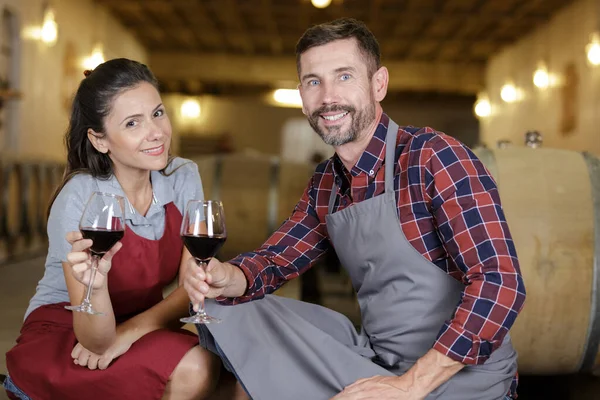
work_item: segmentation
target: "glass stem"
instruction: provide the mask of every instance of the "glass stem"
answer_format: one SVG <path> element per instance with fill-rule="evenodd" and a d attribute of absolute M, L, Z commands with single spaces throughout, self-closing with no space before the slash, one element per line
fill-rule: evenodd
<path fill-rule="evenodd" d="M 92 266 L 89 284 L 87 286 L 85 297 L 83 301 L 84 306 L 85 305 L 91 305 L 91 296 L 93 284 L 97 270 L 98 266 L 99 257 L 96 255 L 92 255 Z"/>
<path fill-rule="evenodd" d="M 204 316 L 206 315 L 205 308 L 205 301 L 204 299 L 200 302 L 199 307 L 197 314 L 198 315 Z M 198 266 L 206 272 L 207 263 L 202 260 L 197 259 L 198 263 Z"/>

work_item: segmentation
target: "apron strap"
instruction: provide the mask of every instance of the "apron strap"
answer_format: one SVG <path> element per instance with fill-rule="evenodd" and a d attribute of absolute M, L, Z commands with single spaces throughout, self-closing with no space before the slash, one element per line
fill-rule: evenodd
<path fill-rule="evenodd" d="M 389 120 L 387 133 L 386 134 L 386 145 L 385 168 L 385 189 L 386 195 L 390 193 L 394 194 L 394 168 L 396 164 L 395 155 L 397 136 L 399 126 L 390 118 Z"/>
<path fill-rule="evenodd" d="M 396 163 L 395 156 L 396 143 L 399 126 L 390 118 L 386 135 L 386 144 L 385 167 L 385 192 L 394 194 L 394 167 Z M 334 178 L 328 205 L 328 215 L 333 212 L 334 207 L 337 196 L 338 188 Z"/>

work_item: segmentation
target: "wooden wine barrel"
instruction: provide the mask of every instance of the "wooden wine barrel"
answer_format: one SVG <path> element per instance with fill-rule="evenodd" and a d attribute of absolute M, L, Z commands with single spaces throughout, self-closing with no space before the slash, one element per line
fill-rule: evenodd
<path fill-rule="evenodd" d="M 525 306 L 511 330 L 512 339 L 519 356 L 519 372 L 526 374 L 563 374 L 581 371 L 600 373 L 600 226 L 600 161 L 592 155 L 556 149 L 507 148 L 494 150 L 480 149 L 474 151 L 488 168 L 497 181 L 503 207 L 516 248 L 527 292 Z"/>
<path fill-rule="evenodd" d="M 0 234 L 7 240 L 11 241 L 15 240 L 24 233 L 26 221 L 26 213 L 23 192 L 23 175 L 21 165 L 15 162 L 2 160 L 2 191 L 0 195 Z"/>
<path fill-rule="evenodd" d="M 38 229 L 42 215 L 41 210 L 42 206 L 41 197 L 40 165 L 32 163 L 21 163 L 22 180 L 21 185 L 21 197 L 23 202 L 24 214 L 22 233 L 26 235 L 28 240 L 32 240 L 38 233 Z"/>
<path fill-rule="evenodd" d="M 223 201 L 227 227 L 228 239 L 220 253 L 221 258 L 226 259 L 258 247 L 268 238 L 291 213 L 302 194 L 314 169 L 314 165 L 283 162 L 278 157 L 243 155 L 229 155 L 200 157 L 194 160 L 198 165 L 203 184 L 205 199 L 215 199 Z"/>
<path fill-rule="evenodd" d="M 54 163 L 49 162 L 45 163 L 38 164 L 38 169 L 40 184 L 40 198 L 39 200 L 40 204 L 37 230 L 41 236 L 45 237 L 47 233 L 47 210 L 52 196 L 55 190 L 61 182 L 64 169 L 64 166 Z"/>

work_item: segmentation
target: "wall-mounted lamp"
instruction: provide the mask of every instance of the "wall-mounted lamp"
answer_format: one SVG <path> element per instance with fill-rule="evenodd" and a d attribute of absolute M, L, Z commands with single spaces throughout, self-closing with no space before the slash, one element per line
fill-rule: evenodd
<path fill-rule="evenodd" d="M 188 99 L 181 104 L 180 113 L 183 119 L 191 120 L 199 118 L 201 112 L 201 108 L 199 102 L 195 99 Z"/>
<path fill-rule="evenodd" d="M 94 48 L 90 56 L 86 57 L 83 62 L 83 66 L 85 69 L 92 70 L 96 68 L 99 65 L 105 62 L 102 46 L 101 44 L 97 44 Z"/>
<path fill-rule="evenodd" d="M 508 103 L 512 103 L 517 101 L 520 97 L 520 91 L 515 85 L 511 83 L 507 83 L 501 88 L 501 92 L 500 95 L 502 100 Z"/>
<path fill-rule="evenodd" d="M 55 20 L 54 10 L 47 6 L 44 9 L 43 17 L 41 25 L 29 26 L 24 27 L 23 33 L 23 37 L 27 39 L 38 40 L 50 47 L 56 44 L 58 37 L 58 26 Z"/>
<path fill-rule="evenodd" d="M 590 35 L 590 43 L 586 47 L 587 59 L 590 64 L 595 66 L 600 65 L 600 36 L 598 32 L 595 32 Z"/>
<path fill-rule="evenodd" d="M 479 94 L 477 100 L 474 105 L 474 112 L 476 116 L 481 118 L 490 117 L 492 109 L 491 104 L 486 94 Z"/>
<path fill-rule="evenodd" d="M 298 108 L 302 108 L 302 100 L 299 93 L 298 89 L 276 89 L 273 94 L 273 98 L 275 102 L 282 106 Z"/>
<path fill-rule="evenodd" d="M 316 8 L 320 8 L 320 9 L 328 7 L 331 4 L 332 0 L 311 0 L 312 5 Z"/>
<path fill-rule="evenodd" d="M 49 46 L 53 46 L 56 42 L 58 37 L 58 28 L 57 24 L 55 20 L 54 13 L 52 9 L 47 9 L 44 15 L 43 23 L 41 28 L 40 35 L 40 39 Z"/>
<path fill-rule="evenodd" d="M 533 82 L 535 86 L 541 89 L 547 89 L 550 85 L 550 75 L 546 66 L 544 63 L 540 63 L 537 69 L 533 75 Z"/>

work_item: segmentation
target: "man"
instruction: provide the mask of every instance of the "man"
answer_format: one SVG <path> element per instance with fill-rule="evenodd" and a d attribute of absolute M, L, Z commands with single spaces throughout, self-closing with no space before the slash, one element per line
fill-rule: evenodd
<path fill-rule="evenodd" d="M 244 254 L 227 263 L 212 260 L 207 273 L 190 267 L 183 283 L 194 304 L 211 297 L 218 301 L 207 301 L 207 312 L 223 319 L 220 325 L 198 326 L 202 344 L 219 354 L 253 399 L 408 399 L 493 400 L 516 397 L 516 356 L 507 333 L 524 303 L 525 291 L 514 248 L 493 179 L 471 151 L 455 139 L 428 128 L 398 127 L 383 111 L 380 104 L 387 92 L 388 70 L 381 65 L 378 42 L 363 24 L 349 18 L 309 28 L 297 44 L 297 63 L 304 114 L 323 140 L 334 147 L 336 155 L 318 166 L 304 194 L 290 218 L 256 251 Z M 287 281 L 303 273 L 332 246 L 352 279 L 361 308 L 362 330 L 359 335 L 345 317 L 322 307 L 268 295 Z"/>

